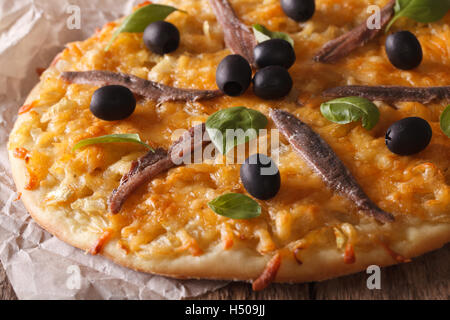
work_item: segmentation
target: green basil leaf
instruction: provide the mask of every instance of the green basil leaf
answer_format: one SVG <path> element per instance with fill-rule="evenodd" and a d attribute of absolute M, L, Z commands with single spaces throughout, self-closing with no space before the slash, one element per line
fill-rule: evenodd
<path fill-rule="evenodd" d="M 217 214 L 233 219 L 249 219 L 258 217 L 261 213 L 261 208 L 259 204 L 254 200 L 247 196 L 243 194 L 234 193 L 230 193 L 221 196 L 215 199 L 208 203 L 208 206 Z"/>
<path fill-rule="evenodd" d="M 236 146 L 247 142 L 256 138 L 260 129 L 264 129 L 267 125 L 268 121 L 266 117 L 261 112 L 240 106 L 221 110 L 215 113 L 208 118 L 206 122 L 206 128 L 211 140 L 220 152 L 226 154 Z"/>
<path fill-rule="evenodd" d="M 163 20 L 173 12 L 179 10 L 171 6 L 156 4 L 150 4 L 137 10 L 126 18 L 120 26 L 113 35 L 106 48 L 106 52 L 110 47 L 119 34 L 125 32 L 137 33 L 144 32 L 147 26 L 152 23 L 158 21 Z"/>
<path fill-rule="evenodd" d="M 292 38 L 287 34 L 282 32 L 272 32 L 262 25 L 258 24 L 254 24 L 256 25 L 253 25 L 253 32 L 258 43 L 259 43 L 272 39 L 280 39 L 285 40 L 291 44 L 294 48 L 294 42 Z"/>
<path fill-rule="evenodd" d="M 401 17 L 407 17 L 421 23 L 429 23 L 437 21 L 443 18 L 450 9 L 450 0 L 397 0 L 394 8 L 395 12 L 395 15 L 386 28 L 386 33 L 394 23 Z"/>
<path fill-rule="evenodd" d="M 114 134 L 112 135 L 108 135 L 92 138 L 87 139 L 79 141 L 73 148 L 73 152 L 77 150 L 84 147 L 95 144 L 110 143 L 134 143 L 142 145 L 151 150 L 154 151 L 152 147 L 141 141 L 139 134 Z"/>
<path fill-rule="evenodd" d="M 450 138 L 450 105 L 446 107 L 446 108 L 443 112 L 440 117 L 440 126 L 445 135 Z"/>
<path fill-rule="evenodd" d="M 357 121 L 362 120 L 362 124 L 365 129 L 370 130 L 376 125 L 379 120 L 380 116 L 379 110 L 373 102 L 364 98 L 356 97 L 345 97 L 323 103 L 321 106 L 321 114 L 327 119 L 335 123 L 344 124 Z"/>

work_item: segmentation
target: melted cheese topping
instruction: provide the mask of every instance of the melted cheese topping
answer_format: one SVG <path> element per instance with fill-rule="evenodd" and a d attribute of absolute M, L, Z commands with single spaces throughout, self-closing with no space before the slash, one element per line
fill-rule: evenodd
<path fill-rule="evenodd" d="M 354 84 L 381 85 L 434 86 L 449 84 L 450 80 L 450 14 L 440 22 L 426 25 L 404 19 L 395 24 L 394 29 L 409 29 L 417 35 L 424 49 L 424 60 L 420 67 L 412 71 L 399 71 L 389 63 L 384 50 L 385 35 L 381 36 L 333 66 L 311 62 L 313 55 L 323 44 L 364 21 L 367 16 L 366 8 L 372 4 L 385 5 L 388 0 L 317 0 L 317 10 L 312 20 L 301 25 L 287 18 L 281 9 L 278 0 L 235 0 L 231 2 L 239 17 L 248 25 L 260 23 L 272 30 L 287 32 L 294 39 L 297 61 L 290 71 L 294 81 L 294 89 L 287 99 L 279 101 L 264 101 L 254 96 L 251 89 L 239 98 L 224 97 L 209 101 L 190 103 L 167 103 L 141 102 L 128 120 L 107 122 L 95 118 L 89 110 L 90 99 L 97 87 L 64 83 L 58 78 L 62 71 L 106 70 L 127 73 L 180 88 L 215 89 L 215 72 L 220 60 L 230 53 L 224 46 L 221 28 L 217 23 L 207 0 L 164 1 L 190 13 L 174 12 L 167 20 L 175 24 L 181 32 L 181 46 L 175 53 L 162 56 L 154 55 L 143 45 L 142 34 L 121 34 L 108 51 L 104 50 L 118 23 L 109 23 L 88 40 L 69 44 L 49 69 L 43 73 L 39 98 L 22 110 L 21 123 L 11 135 L 9 149 L 23 148 L 27 150 L 28 189 L 37 191 L 45 207 L 61 210 L 72 220 L 74 229 L 91 229 L 101 237 L 106 230 L 111 231 L 126 254 L 131 252 L 144 256 L 200 255 L 219 243 L 227 250 L 238 244 L 264 254 L 284 247 L 298 248 L 323 242 L 333 242 L 344 251 L 346 247 L 372 245 L 371 235 L 381 235 L 392 240 L 404 239 L 403 226 L 422 221 L 449 223 L 450 207 L 450 140 L 439 129 L 439 118 L 445 104 L 398 103 L 395 109 L 385 103 L 377 103 L 382 117 L 374 130 L 367 131 L 358 123 L 340 125 L 329 122 L 320 114 L 321 92 L 330 87 Z M 120 214 L 113 216 L 108 214 L 107 199 L 133 161 L 146 152 L 140 146 L 125 144 L 94 145 L 73 153 L 70 149 L 80 140 L 107 134 L 138 133 L 144 141 L 155 147 L 170 147 L 172 133 L 179 128 L 187 129 L 220 109 L 241 105 L 258 110 L 268 115 L 269 108 L 283 108 L 295 114 L 320 134 L 332 147 L 354 175 L 365 191 L 382 209 L 395 214 L 397 222 L 392 225 L 380 226 L 358 212 L 350 202 L 328 190 L 317 175 L 299 158 L 283 140 L 280 155 L 281 190 L 273 200 L 259 202 L 264 210 L 259 218 L 245 221 L 229 219 L 215 214 L 206 204 L 213 199 L 228 192 L 245 192 L 239 177 L 239 166 L 209 163 L 188 165 L 170 170 L 139 189 L 126 203 Z M 419 116 L 429 121 L 433 129 L 433 139 L 426 150 L 414 156 L 401 157 L 391 153 L 385 146 L 384 135 L 391 123 L 408 116 Z"/>

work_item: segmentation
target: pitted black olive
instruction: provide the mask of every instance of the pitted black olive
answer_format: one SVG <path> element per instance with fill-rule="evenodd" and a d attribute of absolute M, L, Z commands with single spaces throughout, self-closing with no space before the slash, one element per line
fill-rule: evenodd
<path fill-rule="evenodd" d="M 157 54 L 163 55 L 174 51 L 178 48 L 180 41 L 180 34 L 177 28 L 172 24 L 168 22 L 164 21 L 156 21 L 147 26 L 144 32 L 144 37 L 143 35 L 144 42 L 148 49 Z"/>
<path fill-rule="evenodd" d="M 315 0 L 281 0 L 281 5 L 283 10 L 287 16 L 296 21 L 300 22 L 304 22 L 310 19 L 314 15 L 315 11 Z"/>
<path fill-rule="evenodd" d="M 432 128 L 426 120 L 416 117 L 409 117 L 396 122 L 388 129 L 385 139 L 387 147 L 394 153 L 400 155 L 410 155 L 415 154 L 425 149 L 430 143 L 432 136 Z"/>
<path fill-rule="evenodd" d="M 267 156 L 262 154 L 255 154 L 246 159 L 240 170 L 240 176 L 243 184 L 248 193 L 254 197 L 261 200 L 267 200 L 272 198 L 280 191 L 281 180 L 279 170 L 273 160 Z"/>
<path fill-rule="evenodd" d="M 263 99 L 278 99 L 284 97 L 289 94 L 292 88 L 293 82 L 291 77 L 288 71 L 284 68 L 280 66 L 268 66 L 258 71 L 255 75 L 253 81 L 253 88 L 255 95 Z"/>
<path fill-rule="evenodd" d="M 219 89 L 227 95 L 232 96 L 238 96 L 243 94 L 248 88 L 251 82 L 252 70 L 247 60 L 239 55 L 229 55 L 222 60 L 218 67 L 216 71 L 216 82 Z"/>
<path fill-rule="evenodd" d="M 421 45 L 419 41 L 414 34 L 408 31 L 402 31 L 394 33 L 388 36 L 386 42 L 386 52 L 388 57 L 390 61 L 396 68 L 404 70 L 409 70 L 413 69 L 417 67 L 421 64 L 423 57 L 423 53 Z"/>
<path fill-rule="evenodd" d="M 295 51 L 290 43 L 284 40 L 280 39 L 272 39 L 263 42 L 257 45 L 254 50 L 255 62 L 259 68 L 263 68 L 268 66 L 275 65 L 281 66 L 288 69 L 293 65 L 296 59 Z"/>
<path fill-rule="evenodd" d="M 132 92 L 126 87 L 118 85 L 109 85 L 101 88 L 95 91 L 91 100 L 90 107 L 91 112 L 98 118 L 107 121 L 114 121 L 126 119 L 135 111 L 136 105 L 136 100 Z"/>

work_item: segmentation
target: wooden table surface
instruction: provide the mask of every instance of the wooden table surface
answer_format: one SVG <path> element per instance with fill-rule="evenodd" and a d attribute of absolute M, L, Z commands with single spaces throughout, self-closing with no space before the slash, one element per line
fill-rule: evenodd
<path fill-rule="evenodd" d="M 221 300 L 236 299 L 351 299 L 437 299 L 446 300 L 450 299 L 450 243 L 443 248 L 415 259 L 410 263 L 384 268 L 381 272 L 381 290 L 368 290 L 366 284 L 368 275 L 364 272 L 327 281 L 295 285 L 283 284 L 275 284 L 260 292 L 253 292 L 249 284 L 236 282 L 216 291 L 197 298 L 200 299 L 217 299 Z M 0 266 L 0 300 L 13 300 L 17 298 L 11 286 L 1 265 Z"/>

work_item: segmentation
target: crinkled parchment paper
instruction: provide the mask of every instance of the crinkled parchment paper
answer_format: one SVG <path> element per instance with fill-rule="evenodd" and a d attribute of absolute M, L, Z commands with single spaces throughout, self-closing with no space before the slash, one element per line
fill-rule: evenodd
<path fill-rule="evenodd" d="M 17 197 L 8 162 L 6 145 L 9 133 L 16 118 L 18 109 L 23 103 L 30 90 L 38 81 L 36 68 L 46 68 L 57 53 L 61 51 L 66 43 L 85 39 L 94 33 L 95 29 L 130 12 L 133 6 L 143 0 L 0 0 L 0 249 L 0 259 L 19 299 L 176 299 L 197 296 L 224 286 L 227 282 L 190 280 L 182 281 L 141 273 L 119 266 L 100 256 L 91 256 L 62 242 L 43 230 L 30 218 L 21 201 L 14 201 Z M 81 8 L 81 29 L 69 30 L 67 23 L 72 13 L 70 5 L 75 5 Z"/>

